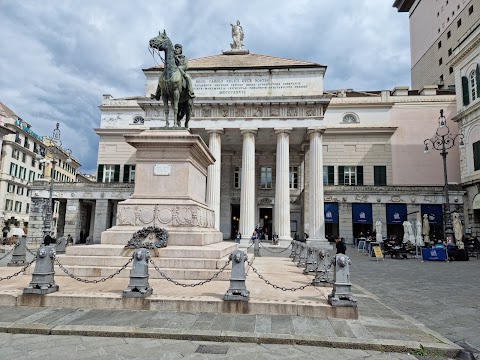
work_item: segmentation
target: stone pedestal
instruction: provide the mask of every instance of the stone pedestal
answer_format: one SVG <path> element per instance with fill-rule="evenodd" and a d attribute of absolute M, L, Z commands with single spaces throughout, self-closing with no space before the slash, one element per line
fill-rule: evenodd
<path fill-rule="evenodd" d="M 208 166 L 216 161 L 199 135 L 192 135 L 189 130 L 163 129 L 161 130 L 146 130 L 139 134 L 125 136 L 127 142 L 136 149 L 136 168 L 134 193 L 130 198 L 118 204 L 116 225 L 102 233 L 102 244 L 126 244 L 134 232 L 149 226 L 164 228 L 169 232 L 168 245 L 183 246 L 201 246 L 221 242 L 223 238 L 222 233 L 215 229 L 215 213 L 206 205 L 206 183 Z"/>

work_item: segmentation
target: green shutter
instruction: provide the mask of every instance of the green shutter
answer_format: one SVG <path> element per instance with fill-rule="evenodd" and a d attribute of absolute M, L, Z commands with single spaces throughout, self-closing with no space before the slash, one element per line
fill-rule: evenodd
<path fill-rule="evenodd" d="M 478 142 L 473 143 L 473 149 L 474 167 L 474 171 L 480 170 L 480 141 L 476 141 Z"/>
<path fill-rule="evenodd" d="M 338 178 L 339 176 L 338 183 L 340 185 L 344 185 L 344 166 L 338 166 Z"/>
<path fill-rule="evenodd" d="M 114 170 L 114 182 L 119 182 L 120 174 L 120 165 L 115 165 Z"/>
<path fill-rule="evenodd" d="M 328 184 L 330 185 L 334 185 L 334 166 L 328 166 Z"/>
<path fill-rule="evenodd" d="M 98 164 L 97 177 L 97 182 L 103 182 L 104 166 L 103 164 L 99 165 Z"/>
<path fill-rule="evenodd" d="M 357 175 L 357 185 L 363 185 L 363 166 L 358 166 L 356 167 Z"/>
<path fill-rule="evenodd" d="M 129 175 L 130 165 L 124 165 L 123 168 L 123 183 L 128 183 L 129 181 Z"/>
<path fill-rule="evenodd" d="M 386 166 L 374 166 L 374 185 L 377 186 L 382 186 L 386 185 Z"/>
<path fill-rule="evenodd" d="M 466 106 L 468 105 L 470 101 L 469 92 L 468 79 L 466 76 L 462 76 L 462 89 L 463 101 L 463 105 Z"/>
<path fill-rule="evenodd" d="M 477 98 L 479 98 L 480 96 L 480 67 L 478 63 L 477 62 L 476 71 L 476 75 L 475 73 L 476 79 L 476 90 Z"/>

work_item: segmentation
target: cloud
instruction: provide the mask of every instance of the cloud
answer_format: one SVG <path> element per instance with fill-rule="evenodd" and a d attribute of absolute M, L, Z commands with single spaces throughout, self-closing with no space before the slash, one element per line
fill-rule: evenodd
<path fill-rule="evenodd" d="M 71 149 L 82 165 L 82 172 L 95 173 L 99 140 L 93 130 L 101 124 L 99 108 L 103 94 L 108 93 L 116 97 L 143 95 L 145 80 L 141 69 L 155 64 L 147 48 L 148 40 L 165 28 L 172 41 L 182 43 L 189 59 L 218 54 L 228 49 L 231 41 L 230 23 L 240 20 L 245 32 L 245 47 L 254 53 L 315 62 L 328 66 L 325 82 L 325 89 L 352 88 L 360 90 L 392 89 L 398 85 L 409 85 L 410 79 L 408 15 L 396 12 L 391 1 L 377 0 L 299 0 L 295 1 L 277 0 L 254 1 L 212 0 L 142 1 L 118 0 L 114 2 L 93 0 L 74 1 L 25 0 L 12 2 L 0 1 L 0 50 L 0 100 L 31 124 L 34 131 L 42 135 L 51 135 L 57 121 L 61 124 L 63 145 Z"/>

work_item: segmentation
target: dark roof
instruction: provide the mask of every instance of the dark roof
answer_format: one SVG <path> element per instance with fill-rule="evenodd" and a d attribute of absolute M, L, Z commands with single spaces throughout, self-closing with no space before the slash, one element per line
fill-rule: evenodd
<path fill-rule="evenodd" d="M 240 69 L 263 68 L 298 68 L 327 67 L 317 63 L 269 56 L 249 53 L 247 54 L 221 54 L 194 59 L 189 60 L 189 70 L 206 70 L 213 69 L 217 70 L 224 69 Z M 163 68 L 163 65 L 159 65 L 144 70 L 155 70 Z"/>
<path fill-rule="evenodd" d="M 397 8 L 398 12 L 409 12 L 415 0 L 395 0 L 393 6 Z"/>

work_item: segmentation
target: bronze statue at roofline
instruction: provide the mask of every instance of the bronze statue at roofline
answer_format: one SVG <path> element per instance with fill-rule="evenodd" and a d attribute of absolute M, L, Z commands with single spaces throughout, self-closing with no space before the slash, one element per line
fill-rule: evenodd
<path fill-rule="evenodd" d="M 184 127 L 188 129 L 188 123 L 193 112 L 193 99 L 195 95 L 193 91 L 191 78 L 186 72 L 188 69 L 188 60 L 182 53 L 182 47 L 179 43 L 174 46 L 164 30 L 163 33 L 159 31 L 159 35 L 149 40 L 149 44 L 150 48 L 160 51 L 164 51 L 165 55 L 164 69 L 159 78 L 156 94 L 151 94 L 151 98 L 159 101 L 162 97 L 166 121 L 166 127 L 169 127 L 168 115 L 169 117 L 169 100 L 174 112 L 174 127 L 181 127 L 181 120 L 185 115 L 185 123 Z"/>

